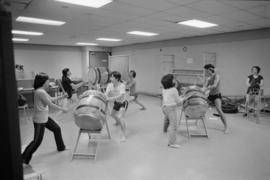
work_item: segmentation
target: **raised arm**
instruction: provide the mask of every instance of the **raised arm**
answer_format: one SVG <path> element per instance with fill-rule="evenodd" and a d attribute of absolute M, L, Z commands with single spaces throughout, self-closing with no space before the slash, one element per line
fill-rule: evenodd
<path fill-rule="evenodd" d="M 62 111 L 66 112 L 68 110 L 66 109 L 61 107 L 53 103 L 50 96 L 47 94 L 39 92 L 39 95 L 44 103 L 46 104 L 51 108 Z"/>

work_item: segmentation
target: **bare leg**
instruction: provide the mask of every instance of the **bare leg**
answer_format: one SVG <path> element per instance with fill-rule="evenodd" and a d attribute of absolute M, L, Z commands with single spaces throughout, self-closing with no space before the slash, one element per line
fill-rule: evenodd
<path fill-rule="evenodd" d="M 244 117 L 248 115 L 247 114 L 249 110 L 250 99 L 250 95 L 248 93 L 246 96 L 245 109 L 245 113 L 243 115 Z"/>
<path fill-rule="evenodd" d="M 221 99 L 217 98 L 216 100 L 215 98 L 215 103 L 216 109 L 218 113 L 220 116 L 222 122 L 224 126 L 224 133 L 227 133 L 228 132 L 228 128 L 226 118 L 221 108 Z"/>
<path fill-rule="evenodd" d="M 256 123 L 258 124 L 260 120 L 260 116 L 261 104 L 261 96 L 260 95 L 256 95 L 254 99 L 254 104 L 255 108 L 254 106 L 256 117 Z"/>
<path fill-rule="evenodd" d="M 115 120 L 119 123 L 122 134 L 121 137 L 121 141 L 125 141 L 126 139 L 126 123 L 124 119 L 125 112 L 125 108 L 120 108 L 120 110 L 118 112 L 114 110 L 113 111 L 112 115 Z"/>
<path fill-rule="evenodd" d="M 144 110 L 146 109 L 144 105 L 137 100 L 138 96 L 136 93 L 134 96 L 134 99 L 131 101 L 133 101 L 142 108 L 139 109 Z"/>

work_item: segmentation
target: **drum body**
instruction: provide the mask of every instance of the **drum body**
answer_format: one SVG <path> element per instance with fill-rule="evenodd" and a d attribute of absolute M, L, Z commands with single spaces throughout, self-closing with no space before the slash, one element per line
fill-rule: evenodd
<path fill-rule="evenodd" d="M 98 91 L 92 90 L 88 90 L 83 93 L 80 98 L 79 104 L 76 108 L 74 115 L 75 120 L 75 124 L 80 128 L 86 130 L 98 131 L 102 129 L 103 125 L 103 121 L 104 121 L 106 117 L 105 112 L 107 104 L 106 101 L 106 96 L 102 93 Z"/>
<path fill-rule="evenodd" d="M 103 85 L 109 82 L 109 72 L 108 68 L 104 67 L 92 67 L 94 68 L 90 68 L 89 71 L 88 75 L 89 81 L 92 85 L 96 85 L 97 84 Z"/>
<path fill-rule="evenodd" d="M 188 87 L 184 93 L 185 96 L 188 97 L 183 104 L 183 108 L 186 116 L 190 118 L 199 118 L 204 116 L 208 109 L 208 105 L 205 93 L 198 87 L 196 86 L 191 86 L 193 87 Z"/>

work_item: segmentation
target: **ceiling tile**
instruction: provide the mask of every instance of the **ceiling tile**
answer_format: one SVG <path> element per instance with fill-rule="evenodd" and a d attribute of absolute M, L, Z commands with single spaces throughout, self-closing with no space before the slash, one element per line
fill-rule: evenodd
<path fill-rule="evenodd" d="M 165 11 L 166 13 L 171 14 L 178 15 L 180 17 L 188 19 L 199 19 L 205 17 L 211 16 L 213 14 L 211 14 L 197 10 L 182 6 L 183 7 L 178 7 Z"/>
<path fill-rule="evenodd" d="M 221 16 L 229 18 L 240 21 L 244 21 L 244 22 L 246 21 L 261 18 L 258 16 L 253 14 L 246 11 L 240 10 L 238 11 L 236 11 L 224 14 L 218 14 Z"/>
<path fill-rule="evenodd" d="M 266 4 L 268 5 L 254 7 L 246 10 L 247 11 L 255 14 L 259 16 L 265 17 L 270 19 L 270 4 Z"/>
<path fill-rule="evenodd" d="M 136 5 L 136 6 L 145 8 L 150 9 L 156 11 L 160 11 L 175 7 L 175 3 L 171 3 L 163 0 L 146 0 L 148 1 L 144 0 L 132 0 L 127 2 L 130 4 L 135 5 Z M 121 1 L 125 1 L 126 3 L 126 0 L 119 0 Z"/>
<path fill-rule="evenodd" d="M 203 11 L 207 12 L 211 14 L 228 13 L 232 11 L 234 11 L 238 10 L 238 8 L 228 5 L 222 3 L 218 1 L 210 0 L 206 0 L 197 2 L 185 6 L 189 7 Z"/>
<path fill-rule="evenodd" d="M 240 9 L 246 9 L 251 8 L 257 6 L 263 5 L 268 3 L 267 1 L 259 0 L 228 0 L 226 1 L 222 0 L 218 0 L 219 2 L 229 5 L 236 7 Z"/>

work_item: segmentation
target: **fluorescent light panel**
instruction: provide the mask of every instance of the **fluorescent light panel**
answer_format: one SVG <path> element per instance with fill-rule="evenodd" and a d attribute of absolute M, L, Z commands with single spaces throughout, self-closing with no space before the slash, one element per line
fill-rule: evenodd
<path fill-rule="evenodd" d="M 25 42 L 29 41 L 29 39 L 21 38 L 12 38 L 13 41 L 20 42 Z"/>
<path fill-rule="evenodd" d="M 98 38 L 95 40 L 106 41 L 114 41 L 115 42 L 122 41 L 122 39 L 118 39 L 108 38 Z"/>
<path fill-rule="evenodd" d="M 199 20 L 193 19 L 191 20 L 184 21 L 182 22 L 178 22 L 178 24 L 180 24 L 194 27 L 203 28 L 207 28 L 217 26 L 219 25 L 215 24 Z"/>
<path fill-rule="evenodd" d="M 19 16 L 16 20 L 16 21 L 21 22 L 31 23 L 38 24 L 49 25 L 56 26 L 60 26 L 66 23 L 67 22 L 53 20 L 45 19 L 35 18 L 29 17 Z"/>
<path fill-rule="evenodd" d="M 90 45 L 88 46 L 97 46 L 99 44 L 93 43 L 81 42 L 77 42 L 76 45 L 81 45 L 86 46 Z"/>
<path fill-rule="evenodd" d="M 90 7 L 97 8 L 99 8 L 107 4 L 112 2 L 114 0 L 55 0 L 55 1 L 67 3 L 78 5 Z"/>
<path fill-rule="evenodd" d="M 35 36 L 40 36 L 44 34 L 41 32 L 26 31 L 16 30 L 12 30 L 12 34 L 28 35 Z"/>
<path fill-rule="evenodd" d="M 160 34 L 150 32 L 136 31 L 129 31 L 131 32 L 127 32 L 127 34 L 137 35 L 144 36 L 155 36 Z"/>

